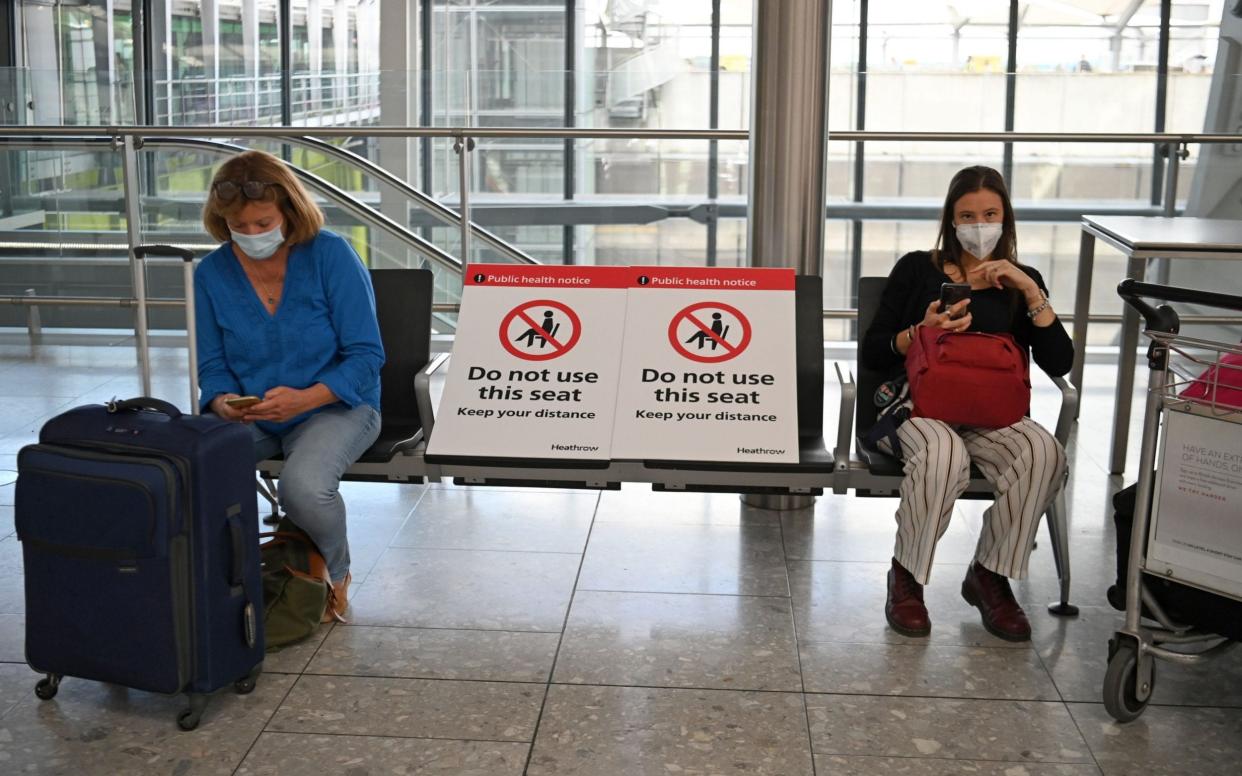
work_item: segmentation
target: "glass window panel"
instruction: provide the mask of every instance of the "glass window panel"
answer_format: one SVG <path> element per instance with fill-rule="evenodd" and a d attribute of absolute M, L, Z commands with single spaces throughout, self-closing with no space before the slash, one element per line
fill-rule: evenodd
<path fill-rule="evenodd" d="M 154 0 L 148 29 L 155 43 L 150 65 L 154 84 L 155 112 L 152 123 L 172 125 L 196 124 L 254 126 L 281 123 L 280 94 L 279 0 L 255 0 L 251 2 L 224 0 L 206 6 L 199 0 Z"/>
<path fill-rule="evenodd" d="M 1167 97 L 1166 130 L 1172 132 L 1200 132 L 1204 130 L 1210 87 L 1216 63 L 1223 0 L 1211 0 L 1200 7 L 1175 5 L 1172 19 L 1169 62 L 1169 75 Z"/>
<path fill-rule="evenodd" d="M 719 89 L 719 127 L 723 129 L 747 129 L 749 125 L 750 95 L 750 79 L 752 48 L 753 3 L 748 0 L 721 0 L 720 58 Z"/>
<path fill-rule="evenodd" d="M 1031 6 L 1031 11 L 1024 16 L 1019 30 L 1015 128 L 1020 131 L 1061 132 L 1146 132 L 1154 129 L 1156 74 L 1159 45 L 1159 0 L 1147 0 L 1127 18 L 1125 4 L 1114 3 L 1103 9 L 1085 9 L 1076 14 L 1071 8 Z M 1151 149 L 1133 144 L 1124 148 L 1102 149 L 1103 153 L 1150 160 Z M 1097 15 L 1093 10 L 1102 10 L 1109 15 Z"/>
<path fill-rule="evenodd" d="M 969 9 L 936 3 L 873 3 L 869 7 L 866 129 L 902 131 L 1002 131 L 1004 127 L 1008 17 L 1005 3 L 966 3 Z M 866 145 L 864 195 L 867 203 L 912 199 L 939 208 L 950 177 L 967 164 L 986 164 L 1000 168 L 1003 153 L 1000 144 L 925 142 L 881 143 L 871 142 Z M 867 251 L 891 243 L 889 227 L 868 221 L 863 243 L 865 265 Z M 869 234 L 873 227 L 882 230 L 877 238 Z M 888 256 L 889 265 L 899 254 Z"/>
<path fill-rule="evenodd" d="M 742 218 L 725 218 L 718 221 L 717 230 L 717 254 L 716 265 L 722 267 L 747 267 L 747 220 Z"/>
<path fill-rule="evenodd" d="M 551 8 L 548 3 L 463 1 L 446 2 L 439 0 L 433 5 L 432 34 L 433 69 L 432 80 L 433 124 L 443 126 L 559 127 L 565 123 L 565 14 L 563 8 Z M 564 143 L 560 140 L 480 138 L 471 157 L 471 190 L 481 195 L 538 195 L 560 198 L 564 191 Z M 458 189 L 458 159 L 450 143 L 433 143 L 433 188 L 437 195 L 455 195 Z"/>
<path fill-rule="evenodd" d="M 128 5 L 124 7 L 102 0 L 80 0 L 71 4 L 20 0 L 17 6 L 18 35 L 16 61 L 29 75 L 13 85 L 14 104 L 12 112 L 6 111 L 5 121 L 19 124 L 82 125 L 132 122 L 132 28 Z"/>
<path fill-rule="evenodd" d="M 579 263 L 607 265 L 642 264 L 703 266 L 705 262 L 706 226 L 685 218 L 672 218 L 649 224 L 613 224 L 576 226 L 576 240 L 578 245 Z"/>
<path fill-rule="evenodd" d="M 13 144 L 0 151 L 0 165 L 5 170 L 4 204 L 6 208 L 2 249 L 8 262 L 0 277 L 0 294 L 22 294 L 30 287 L 40 296 L 132 297 L 121 182 L 121 155 L 104 147 L 51 151 L 26 151 Z M 133 328 L 133 311 L 124 307 L 39 307 L 41 322 L 45 327 Z M 181 281 L 161 267 L 152 267 L 148 275 L 151 297 L 178 297 L 181 293 Z M 151 324 L 155 329 L 182 326 L 176 316 L 152 309 Z M 13 308 L 0 318 L 2 325 L 25 326 L 26 308 Z"/>
<path fill-rule="evenodd" d="M 588 86 L 587 100 L 578 106 L 577 124 L 584 126 L 626 129 L 708 127 L 711 84 L 711 4 L 707 2 L 675 2 L 671 0 L 650 0 L 640 3 L 611 3 L 589 0 L 583 9 L 579 34 L 584 46 L 579 75 Z M 696 140 L 651 141 L 623 139 L 604 139 L 577 142 L 578 172 L 577 190 L 586 194 L 705 194 L 707 188 L 708 142 Z M 735 101 L 730 110 L 733 116 L 740 109 Z M 734 101 L 742 97 L 735 88 L 731 93 Z"/>

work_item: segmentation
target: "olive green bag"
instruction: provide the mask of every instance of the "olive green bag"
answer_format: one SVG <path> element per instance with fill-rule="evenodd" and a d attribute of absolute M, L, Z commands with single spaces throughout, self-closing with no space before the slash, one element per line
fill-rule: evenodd
<path fill-rule="evenodd" d="M 334 596 L 325 561 L 310 538 L 286 520 L 282 520 L 277 531 L 259 535 L 266 540 L 260 546 L 264 600 L 264 620 L 267 650 L 273 650 L 301 641 L 317 631 L 327 608 Z"/>

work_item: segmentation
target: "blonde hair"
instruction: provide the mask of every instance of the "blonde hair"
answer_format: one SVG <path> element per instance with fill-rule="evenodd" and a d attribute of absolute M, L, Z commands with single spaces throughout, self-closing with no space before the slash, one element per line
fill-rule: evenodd
<path fill-rule="evenodd" d="M 285 244 L 294 245 L 313 239 L 324 226 L 324 215 L 308 193 L 291 171 L 280 159 L 264 151 L 250 150 L 233 157 L 220 166 L 213 177 L 203 212 L 203 223 L 208 233 L 216 239 L 227 243 L 231 238 L 227 220 L 253 201 L 276 203 L 282 211 L 285 222 Z M 253 181 L 269 184 L 265 188 L 262 196 L 255 200 L 248 199 L 239 192 L 232 200 L 223 201 L 216 192 L 216 184 L 223 181 L 232 181 L 240 187 L 243 183 Z"/>

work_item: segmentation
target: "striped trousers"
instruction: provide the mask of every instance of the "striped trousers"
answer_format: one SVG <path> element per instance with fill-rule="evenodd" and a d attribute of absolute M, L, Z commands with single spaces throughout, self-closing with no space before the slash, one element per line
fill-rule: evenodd
<path fill-rule="evenodd" d="M 984 523 L 974 557 L 984 567 L 1005 577 L 1024 579 L 1040 519 L 1063 485 L 1067 466 L 1065 450 L 1050 432 L 1028 417 L 1001 430 L 955 426 L 934 419 L 910 418 L 899 426 L 897 434 L 903 449 L 905 477 L 900 487 L 900 502 L 896 515 L 898 527 L 894 558 L 922 584 L 928 583 L 938 540 L 947 530 L 956 500 L 968 486 L 972 461 L 994 488 L 997 498 L 984 514 Z M 878 445 L 891 454 L 891 447 L 886 439 Z"/>

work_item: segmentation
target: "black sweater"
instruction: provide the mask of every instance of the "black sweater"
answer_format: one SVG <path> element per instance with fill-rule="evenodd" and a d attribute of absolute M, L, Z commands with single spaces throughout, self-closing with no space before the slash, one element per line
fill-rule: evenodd
<path fill-rule="evenodd" d="M 894 352 L 891 345 L 894 335 L 914 324 L 921 322 L 931 301 L 939 298 L 941 284 L 953 281 L 937 268 L 929 251 L 915 251 L 902 256 L 890 273 L 873 322 L 863 338 L 859 355 L 861 363 L 868 368 L 883 372 L 890 379 L 904 372 L 904 356 Z M 1052 377 L 1069 373 L 1073 358 L 1073 344 L 1058 317 L 1050 326 L 1040 328 L 1034 325 L 1026 313 L 1025 299 L 1008 289 L 972 290 L 968 309 L 972 315 L 971 331 L 1012 334 L 1017 342 L 1027 348 L 1036 364 Z M 1040 273 L 1031 267 L 1019 266 L 1046 294 L 1047 290 Z"/>

